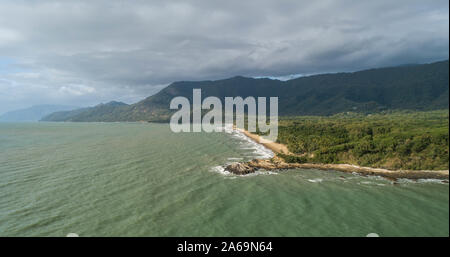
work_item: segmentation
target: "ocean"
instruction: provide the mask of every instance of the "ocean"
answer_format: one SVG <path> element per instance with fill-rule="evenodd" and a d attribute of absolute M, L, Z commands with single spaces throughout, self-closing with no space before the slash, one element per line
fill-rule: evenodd
<path fill-rule="evenodd" d="M 449 236 L 449 185 L 438 181 L 428 180 L 402 180 L 396 185 L 386 179 L 332 171 L 314 170 L 289 170 L 277 172 L 260 172 L 245 176 L 235 176 L 224 171 L 223 167 L 229 162 L 271 157 L 273 153 L 236 132 L 212 133 L 172 133 L 167 124 L 133 123 L 0 123 L 0 236 L 65 236 L 72 232 L 84 237 L 98 236 L 352 236 L 363 237 L 373 232 L 381 236 Z"/>

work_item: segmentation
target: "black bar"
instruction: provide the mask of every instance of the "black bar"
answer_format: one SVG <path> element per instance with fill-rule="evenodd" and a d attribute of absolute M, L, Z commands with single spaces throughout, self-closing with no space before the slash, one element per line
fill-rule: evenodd
<path fill-rule="evenodd" d="M 357 256 L 374 255 L 399 254 L 403 257 L 407 252 L 416 253 L 422 251 L 428 255 L 447 249 L 448 238 L 325 238 L 298 238 L 288 237 L 284 238 L 262 237 L 235 237 L 231 238 L 227 237 L 219 238 L 208 237 L 204 238 L 198 237 L 132 238 L 80 238 L 1 238 L 0 243 L 3 253 L 8 248 L 12 248 L 16 254 L 24 251 L 32 253 L 55 253 L 61 256 L 77 253 L 81 256 L 96 254 L 114 253 L 129 256 L 162 256 L 166 255 L 175 256 L 293 256 L 307 256 L 329 254 L 359 255 Z M 180 245 L 185 250 L 188 245 L 197 245 L 196 251 L 180 251 Z M 251 248 L 244 248 L 244 243 L 253 243 Z M 211 245 L 207 253 L 204 244 Z"/>

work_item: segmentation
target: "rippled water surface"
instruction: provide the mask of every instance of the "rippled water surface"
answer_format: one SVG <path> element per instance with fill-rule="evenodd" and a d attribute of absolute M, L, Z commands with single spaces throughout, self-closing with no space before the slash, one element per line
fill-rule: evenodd
<path fill-rule="evenodd" d="M 0 236 L 64 236 L 71 232 L 84 236 L 363 236 L 374 232 L 382 236 L 449 236 L 449 184 L 426 181 L 402 181 L 398 186 L 378 177 L 367 177 L 332 171 L 306 170 L 290 170 L 277 173 L 263 172 L 253 175 L 238 177 L 225 173 L 221 166 L 230 162 L 271 156 L 271 152 L 235 133 L 172 133 L 168 125 L 139 123 L 34 123 L 12 124 L 0 123 Z"/>

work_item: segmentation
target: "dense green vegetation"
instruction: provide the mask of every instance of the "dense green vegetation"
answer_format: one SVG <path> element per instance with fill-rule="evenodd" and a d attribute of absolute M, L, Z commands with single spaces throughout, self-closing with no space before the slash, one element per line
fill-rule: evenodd
<path fill-rule="evenodd" d="M 44 120 L 53 121 L 168 121 L 172 112 L 169 108 L 170 101 L 177 96 L 182 96 L 192 99 L 192 88 L 202 88 L 202 97 L 215 96 L 220 98 L 240 96 L 244 98 L 249 96 L 258 97 L 279 97 L 279 115 L 331 115 L 349 111 L 363 113 L 371 113 L 386 110 L 435 110 L 448 108 L 449 100 L 449 61 L 442 61 L 429 64 L 373 69 L 349 73 L 324 74 L 302 77 L 287 81 L 238 77 L 214 81 L 182 82 L 173 83 L 159 92 L 137 103 L 128 106 L 104 105 L 46 117 Z"/>
<path fill-rule="evenodd" d="M 440 111 L 418 112 L 390 112 L 368 115 L 353 113 L 347 113 L 326 117 L 310 116 L 282 118 L 279 123 L 279 132 L 278 141 L 287 145 L 289 150 L 299 156 L 292 156 L 280 155 L 288 162 L 343 163 L 392 169 L 409 169 L 413 170 L 438 169 L 448 169 L 449 165 L 449 110 Z"/>

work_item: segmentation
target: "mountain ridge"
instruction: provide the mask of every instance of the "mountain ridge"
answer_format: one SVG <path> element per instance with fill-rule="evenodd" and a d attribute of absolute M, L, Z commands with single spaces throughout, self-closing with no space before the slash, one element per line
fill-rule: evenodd
<path fill-rule="evenodd" d="M 157 93 L 131 105 L 110 107 L 110 110 L 96 110 L 91 109 L 83 111 L 75 110 L 73 115 L 68 114 L 65 118 L 60 118 L 50 115 L 42 119 L 48 121 L 168 121 L 174 110 L 169 110 L 169 102 L 176 96 L 186 96 L 192 103 L 192 88 L 202 88 L 202 99 L 209 96 L 215 96 L 220 98 L 240 96 L 244 98 L 248 96 L 261 97 L 279 97 L 279 115 L 283 116 L 300 115 L 331 115 L 348 111 L 367 113 L 389 110 L 425 110 L 448 109 L 449 81 L 449 60 L 427 64 L 375 68 L 352 72 L 329 73 L 304 76 L 285 81 L 266 78 L 251 78 L 240 76 L 219 80 L 191 81 L 182 81 L 174 82 Z M 96 116 L 91 112 L 98 112 L 102 115 Z M 109 106 L 100 106 L 104 109 Z M 101 114 L 105 112 L 109 115 Z"/>
<path fill-rule="evenodd" d="M 10 111 L 0 115 L 0 122 L 33 122 L 38 121 L 44 117 L 54 112 L 59 111 L 74 110 L 80 107 L 75 106 L 61 105 L 54 105 L 46 104 L 44 105 L 34 105 L 30 107 Z"/>
<path fill-rule="evenodd" d="M 98 121 L 113 121 L 114 112 L 116 112 L 123 108 L 130 106 L 126 103 L 115 101 L 111 101 L 107 103 L 101 103 L 93 107 L 87 107 L 78 109 L 71 111 L 67 111 L 55 112 L 48 115 L 42 118 L 41 121 L 72 121 L 76 122 L 85 121 L 93 122 Z"/>

